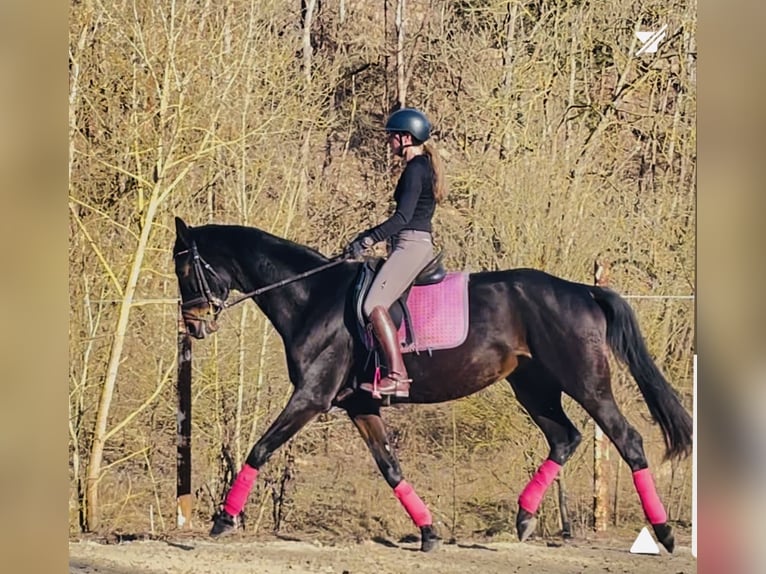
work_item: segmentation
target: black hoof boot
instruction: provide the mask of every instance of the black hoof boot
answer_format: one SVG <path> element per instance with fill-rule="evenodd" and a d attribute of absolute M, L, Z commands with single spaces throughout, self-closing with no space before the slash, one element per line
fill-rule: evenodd
<path fill-rule="evenodd" d="M 671 526 L 666 523 L 652 525 L 656 536 L 658 540 L 670 554 L 674 551 L 675 544 L 674 537 Z"/>
<path fill-rule="evenodd" d="M 429 525 L 420 527 L 421 533 L 421 552 L 429 552 L 438 549 L 440 545 L 440 539 L 437 534 L 436 531 L 432 525 Z"/>
<path fill-rule="evenodd" d="M 537 522 L 537 518 L 532 514 L 520 507 L 519 508 L 516 520 L 517 535 L 522 543 L 534 532 Z"/>
<path fill-rule="evenodd" d="M 213 525 L 210 531 L 210 537 L 216 537 L 232 533 L 236 530 L 236 524 L 234 518 L 224 510 L 220 510 L 214 517 Z"/>

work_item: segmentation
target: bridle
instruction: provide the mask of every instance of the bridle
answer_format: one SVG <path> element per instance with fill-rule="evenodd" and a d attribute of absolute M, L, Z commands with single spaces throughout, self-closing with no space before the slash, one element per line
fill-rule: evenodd
<path fill-rule="evenodd" d="M 232 307 L 247 299 L 304 278 L 342 263 L 348 259 L 345 253 L 331 258 L 329 262 L 307 271 L 280 281 L 242 294 L 231 301 L 227 301 L 228 293 L 228 288 L 223 298 L 217 296 L 210 287 L 206 272 L 210 274 L 221 284 L 223 280 L 210 264 L 201 257 L 197 248 L 196 242 L 192 242 L 191 248 L 175 253 L 174 258 L 191 252 L 192 258 L 192 267 L 198 289 L 199 296 L 187 301 L 181 301 L 182 312 L 193 308 L 202 303 L 206 303 L 213 311 L 214 319 L 224 310 Z"/>
<path fill-rule="evenodd" d="M 192 242 L 191 248 L 175 253 L 174 258 L 189 253 L 192 255 L 192 269 L 197 287 L 198 296 L 185 302 L 182 297 L 181 306 L 182 312 L 186 311 L 195 307 L 201 303 L 207 303 L 212 310 L 215 318 L 227 305 L 225 298 L 228 294 L 228 290 L 223 299 L 216 295 L 211 288 L 206 272 L 213 276 L 219 284 L 223 283 L 222 279 L 209 263 L 203 259 L 199 253 L 196 243 Z"/>

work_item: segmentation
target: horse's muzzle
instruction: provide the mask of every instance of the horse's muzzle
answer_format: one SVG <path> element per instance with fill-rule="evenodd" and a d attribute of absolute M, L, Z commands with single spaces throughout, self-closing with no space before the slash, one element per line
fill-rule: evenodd
<path fill-rule="evenodd" d="M 203 339 L 208 335 L 217 331 L 219 326 L 214 319 L 205 319 L 184 315 L 184 323 L 189 334 L 196 339 Z"/>

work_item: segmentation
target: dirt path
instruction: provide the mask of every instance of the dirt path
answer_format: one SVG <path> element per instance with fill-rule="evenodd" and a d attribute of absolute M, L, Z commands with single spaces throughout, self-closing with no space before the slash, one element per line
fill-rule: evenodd
<path fill-rule="evenodd" d="M 539 573 L 554 574 L 599 573 L 622 574 L 692 574 L 696 572 L 696 562 L 688 546 L 678 546 L 672 556 L 663 550 L 660 555 L 633 555 L 628 552 L 632 541 L 571 541 L 549 545 L 542 541 L 444 544 L 435 552 L 424 554 L 419 551 L 419 542 L 395 543 L 386 541 L 354 543 L 348 542 L 325 544 L 314 541 L 269 540 L 265 541 L 215 541 L 202 537 L 169 537 L 165 540 L 138 541 L 110 544 L 82 541 L 70 542 L 70 574 L 165 574 L 172 573 L 195 574 L 240 574 L 256 572 L 260 574 L 290 574 L 313 573 L 361 574 L 365 573 L 398 574 L 413 572 L 420 574 L 442 574 Z"/>

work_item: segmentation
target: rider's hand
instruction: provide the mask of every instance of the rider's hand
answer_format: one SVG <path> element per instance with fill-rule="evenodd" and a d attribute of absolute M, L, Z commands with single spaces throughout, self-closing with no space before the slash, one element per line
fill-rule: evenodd
<path fill-rule="evenodd" d="M 374 245 L 374 239 L 365 233 L 360 233 L 344 250 L 343 254 L 356 259 L 361 257 L 366 249 Z"/>

